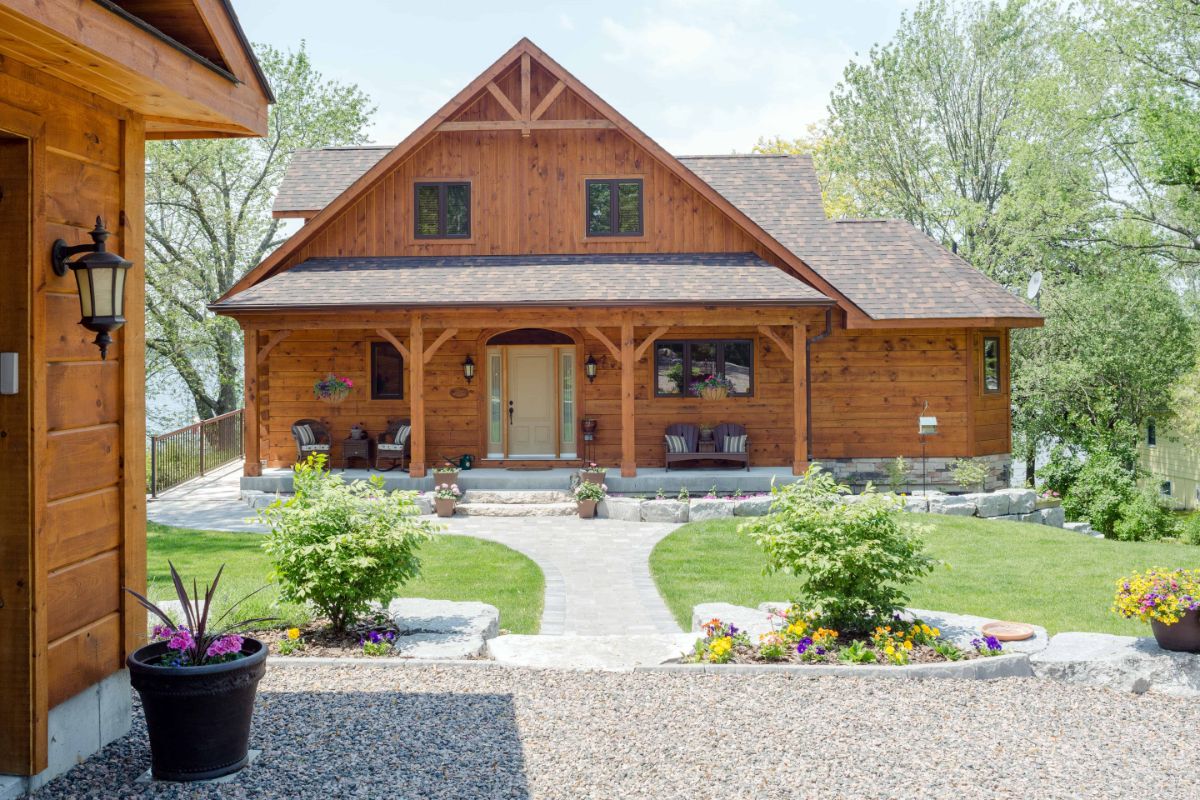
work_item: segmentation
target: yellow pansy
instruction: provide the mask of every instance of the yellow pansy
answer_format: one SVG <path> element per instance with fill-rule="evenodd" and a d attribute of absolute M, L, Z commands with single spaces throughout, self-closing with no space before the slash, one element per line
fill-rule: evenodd
<path fill-rule="evenodd" d="M 293 628 L 288 629 L 286 635 L 289 640 L 295 640 L 300 638 L 301 633 L 298 628 L 293 627 Z"/>

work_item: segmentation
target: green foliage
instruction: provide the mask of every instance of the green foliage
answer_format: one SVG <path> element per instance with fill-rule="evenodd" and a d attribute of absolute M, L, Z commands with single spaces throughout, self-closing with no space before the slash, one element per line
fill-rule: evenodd
<path fill-rule="evenodd" d="M 973 458 L 960 458 L 951 467 L 951 474 L 954 481 L 963 489 L 983 491 L 989 474 L 987 462 L 981 459 Z"/>
<path fill-rule="evenodd" d="M 911 465 L 909 461 L 902 456 L 898 456 L 889 462 L 886 469 L 889 489 L 894 493 L 900 494 L 907 486 L 909 482 L 911 473 Z"/>
<path fill-rule="evenodd" d="M 340 631 L 368 609 L 370 601 L 388 602 L 404 583 L 418 576 L 421 568 L 416 549 L 437 530 L 431 523 L 420 519 L 413 492 L 385 492 L 382 476 L 346 485 L 342 477 L 323 470 L 324 456 L 311 456 L 303 463 L 296 465 L 293 478 L 295 497 L 277 501 L 259 512 L 260 519 L 272 529 L 262 546 L 271 558 L 281 586 L 281 595 L 286 601 L 312 604 Z"/>
<path fill-rule="evenodd" d="M 800 591 L 794 602 L 819 613 L 822 624 L 846 632 L 863 632 L 887 620 L 905 605 L 907 585 L 932 570 L 934 562 L 923 554 L 921 542 L 904 523 L 893 499 L 875 493 L 871 487 L 854 503 L 841 503 L 841 495 L 849 493 L 847 486 L 837 484 L 833 477 L 814 463 L 800 481 L 782 488 L 774 487 L 772 514 L 743 523 L 737 530 L 750 536 L 767 554 L 767 572 L 779 571 L 796 576 L 800 581 Z"/>
<path fill-rule="evenodd" d="M 1121 506 L 1119 517 L 1113 525 L 1113 538 L 1124 541 L 1156 540 L 1175 534 L 1175 525 L 1173 517 L 1170 511 L 1161 501 L 1158 495 L 1148 488 L 1137 492 Z"/>
<path fill-rule="evenodd" d="M 854 664 L 876 663 L 877 659 L 875 652 L 870 648 L 865 640 L 857 639 L 839 652 L 838 657 L 842 660 Z"/>
<path fill-rule="evenodd" d="M 1135 475 L 1119 463 L 1117 458 L 1106 452 L 1092 453 L 1080 468 L 1075 480 L 1063 495 L 1063 509 L 1068 519 L 1089 521 L 1094 529 L 1111 538 L 1114 534 L 1114 528 L 1122 513 L 1122 507 L 1131 502 L 1138 492 Z"/>
<path fill-rule="evenodd" d="M 1065 497 L 1076 482 L 1083 467 L 1083 461 L 1072 452 L 1061 446 L 1057 446 L 1052 450 L 1048 463 L 1039 468 L 1037 474 L 1043 488 L 1057 492 L 1061 497 Z"/>
<path fill-rule="evenodd" d="M 1192 545 L 1200 546 L 1200 513 L 1192 513 L 1178 523 L 1178 532 L 1183 541 Z"/>

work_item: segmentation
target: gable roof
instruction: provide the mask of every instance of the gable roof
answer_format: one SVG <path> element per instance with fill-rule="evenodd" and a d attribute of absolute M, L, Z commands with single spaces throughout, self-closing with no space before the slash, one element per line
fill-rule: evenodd
<path fill-rule="evenodd" d="M 216 311 L 327 310 L 354 308 L 497 305 L 695 305 L 830 305 L 834 302 L 805 283 L 750 253 L 694 253 L 686 254 L 616 254 L 499 256 L 311 258 L 211 307 Z"/>
<path fill-rule="evenodd" d="M 445 122 L 477 97 L 486 92 L 489 83 L 515 63 L 532 59 L 619 130 L 646 150 L 651 156 L 715 206 L 759 243 L 820 292 L 839 301 L 849 315 L 865 318 L 864 314 L 829 282 L 792 253 L 728 200 L 693 173 L 673 156 L 526 38 L 522 38 L 519 42 L 327 205 L 305 226 L 243 277 L 218 300 L 223 300 L 250 287 L 280 267 L 291 254 L 317 234 L 357 197 L 416 151 Z"/>
<path fill-rule="evenodd" d="M 903 220 L 828 220 L 824 212 L 818 179 L 809 155 L 724 155 L 720 156 L 678 156 L 678 160 L 829 281 L 874 320 L 935 319 L 1041 319 L 1036 310 Z M 382 158 L 391 148 L 375 146 L 297 151 L 275 201 L 274 215 L 290 216 L 323 208 Z"/>

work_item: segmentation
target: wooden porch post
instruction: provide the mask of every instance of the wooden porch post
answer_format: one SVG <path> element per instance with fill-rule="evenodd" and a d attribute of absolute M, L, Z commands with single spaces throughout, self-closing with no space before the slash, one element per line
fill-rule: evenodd
<path fill-rule="evenodd" d="M 410 376 L 411 454 L 409 473 L 412 478 L 425 477 L 425 437 L 424 360 L 423 322 L 420 314 L 414 313 L 411 319 L 409 349 Z"/>
<path fill-rule="evenodd" d="M 625 315 L 621 323 L 621 466 L 622 477 L 633 477 L 637 475 L 636 454 L 635 380 L 635 347 L 633 322 L 631 316 Z"/>
<path fill-rule="evenodd" d="M 243 423 L 244 449 L 244 476 L 261 476 L 258 399 L 258 328 L 244 328 L 244 400 Z"/>
<path fill-rule="evenodd" d="M 803 324 L 793 324 L 792 337 L 793 397 L 794 441 L 793 475 L 802 475 L 808 468 L 808 397 L 806 352 L 807 326 Z"/>

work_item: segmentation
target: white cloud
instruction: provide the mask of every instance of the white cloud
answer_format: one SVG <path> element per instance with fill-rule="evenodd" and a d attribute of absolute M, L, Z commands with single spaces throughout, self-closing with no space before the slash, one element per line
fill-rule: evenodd
<path fill-rule="evenodd" d="M 561 12 L 559 18 L 559 23 L 561 28 L 565 30 L 571 31 L 575 29 L 575 25 L 573 19 L 566 12 Z"/>

